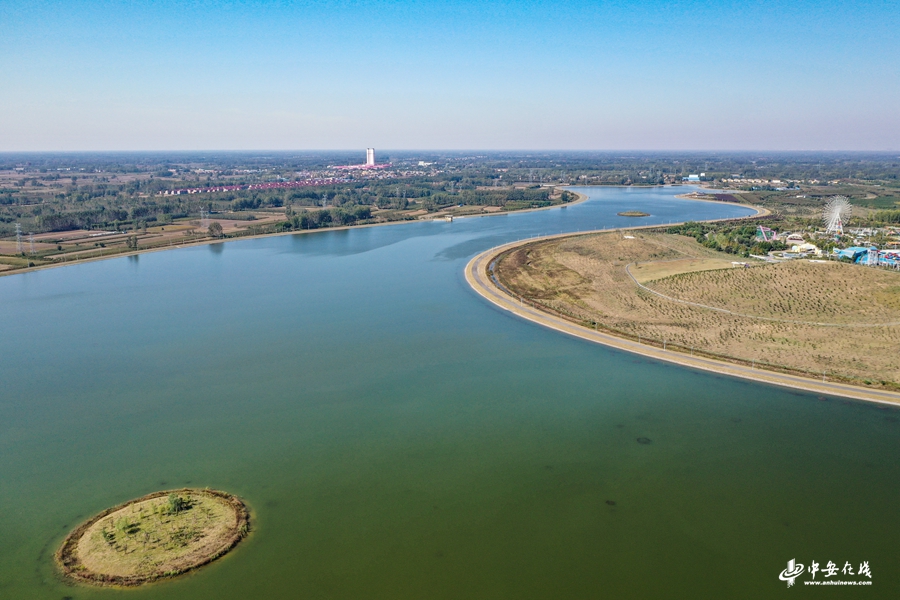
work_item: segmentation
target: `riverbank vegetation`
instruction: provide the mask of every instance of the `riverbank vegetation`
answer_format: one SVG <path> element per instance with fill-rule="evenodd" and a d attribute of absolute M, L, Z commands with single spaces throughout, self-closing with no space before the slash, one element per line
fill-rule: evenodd
<path fill-rule="evenodd" d="M 726 189 L 713 199 L 761 205 L 773 211 L 773 218 L 787 220 L 790 228 L 812 227 L 829 196 L 845 194 L 855 206 L 848 227 L 900 221 L 900 161 L 893 155 L 856 153 L 747 155 L 743 154 L 708 155 L 700 153 L 638 153 L 627 156 L 593 152 L 488 153 L 476 155 L 459 152 L 394 152 L 379 156 L 379 169 L 343 169 L 336 166 L 361 163 L 361 156 L 344 152 L 298 154 L 280 152 L 261 154 L 248 153 L 142 153 L 0 154 L 0 272 L 209 240 L 294 231 L 481 214 L 547 207 L 574 201 L 576 195 L 558 186 L 575 185 L 679 185 L 693 173 L 705 185 Z M 714 236 L 719 249 L 738 254 L 765 250 L 727 237 L 734 231 Z M 633 217 L 645 215 L 636 207 Z"/>

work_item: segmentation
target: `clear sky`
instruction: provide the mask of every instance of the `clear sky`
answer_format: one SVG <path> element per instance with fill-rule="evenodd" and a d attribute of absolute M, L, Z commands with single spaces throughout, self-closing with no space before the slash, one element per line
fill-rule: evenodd
<path fill-rule="evenodd" d="M 0 150 L 339 149 L 371 146 L 397 149 L 900 150 L 900 2 L 883 0 L 753 1 L 443 1 L 236 1 L 0 0 Z"/>

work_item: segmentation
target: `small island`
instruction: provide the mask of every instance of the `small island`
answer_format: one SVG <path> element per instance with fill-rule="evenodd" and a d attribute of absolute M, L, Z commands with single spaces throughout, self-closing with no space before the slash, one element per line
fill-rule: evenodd
<path fill-rule="evenodd" d="M 651 214 L 640 211 L 634 210 L 629 211 L 619 212 L 618 211 L 617 215 L 627 217 L 644 217 L 651 216 Z"/>
<path fill-rule="evenodd" d="M 184 489 L 155 492 L 108 509 L 86 521 L 68 535 L 56 555 L 56 560 L 65 575 L 79 582 L 107 586 L 137 586 L 164 578 L 171 578 L 202 566 L 222 556 L 236 546 L 249 533 L 249 512 L 245 504 L 235 496 L 217 490 Z"/>

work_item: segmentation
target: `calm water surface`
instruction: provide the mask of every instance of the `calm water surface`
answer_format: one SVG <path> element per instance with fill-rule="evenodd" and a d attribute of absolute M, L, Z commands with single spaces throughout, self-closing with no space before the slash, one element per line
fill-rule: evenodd
<path fill-rule="evenodd" d="M 298 598 L 359 599 L 574 598 L 828 597 L 854 595 L 883 598 L 900 596 L 900 425 L 898 411 L 728 379 L 652 361 L 566 337 L 495 310 L 466 287 L 462 271 L 470 256 L 499 243 L 539 234 L 634 224 L 614 213 L 636 208 L 653 214 L 641 223 L 743 215 L 747 208 L 674 199 L 672 189 L 591 189 L 589 203 L 534 213 L 248 240 L 113 260 L 0 278 L 0 599 Z M 254 534 L 233 553 L 194 575 L 134 590 L 101 590 L 68 586 L 55 575 L 51 554 L 72 526 L 108 506 L 155 490 L 184 485 L 225 489 L 246 498 L 255 513 Z M 792 557 L 803 564 L 868 560 L 874 577 L 871 589 L 787 587 L 777 577 Z"/>

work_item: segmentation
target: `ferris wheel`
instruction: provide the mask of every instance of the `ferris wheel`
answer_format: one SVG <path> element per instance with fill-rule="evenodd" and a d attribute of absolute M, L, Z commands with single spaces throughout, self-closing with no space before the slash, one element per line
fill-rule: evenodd
<path fill-rule="evenodd" d="M 846 197 L 838 195 L 831 198 L 826 205 L 824 210 L 823 217 L 826 227 L 826 233 L 835 233 L 843 236 L 843 224 L 850 215 L 853 208 Z"/>

